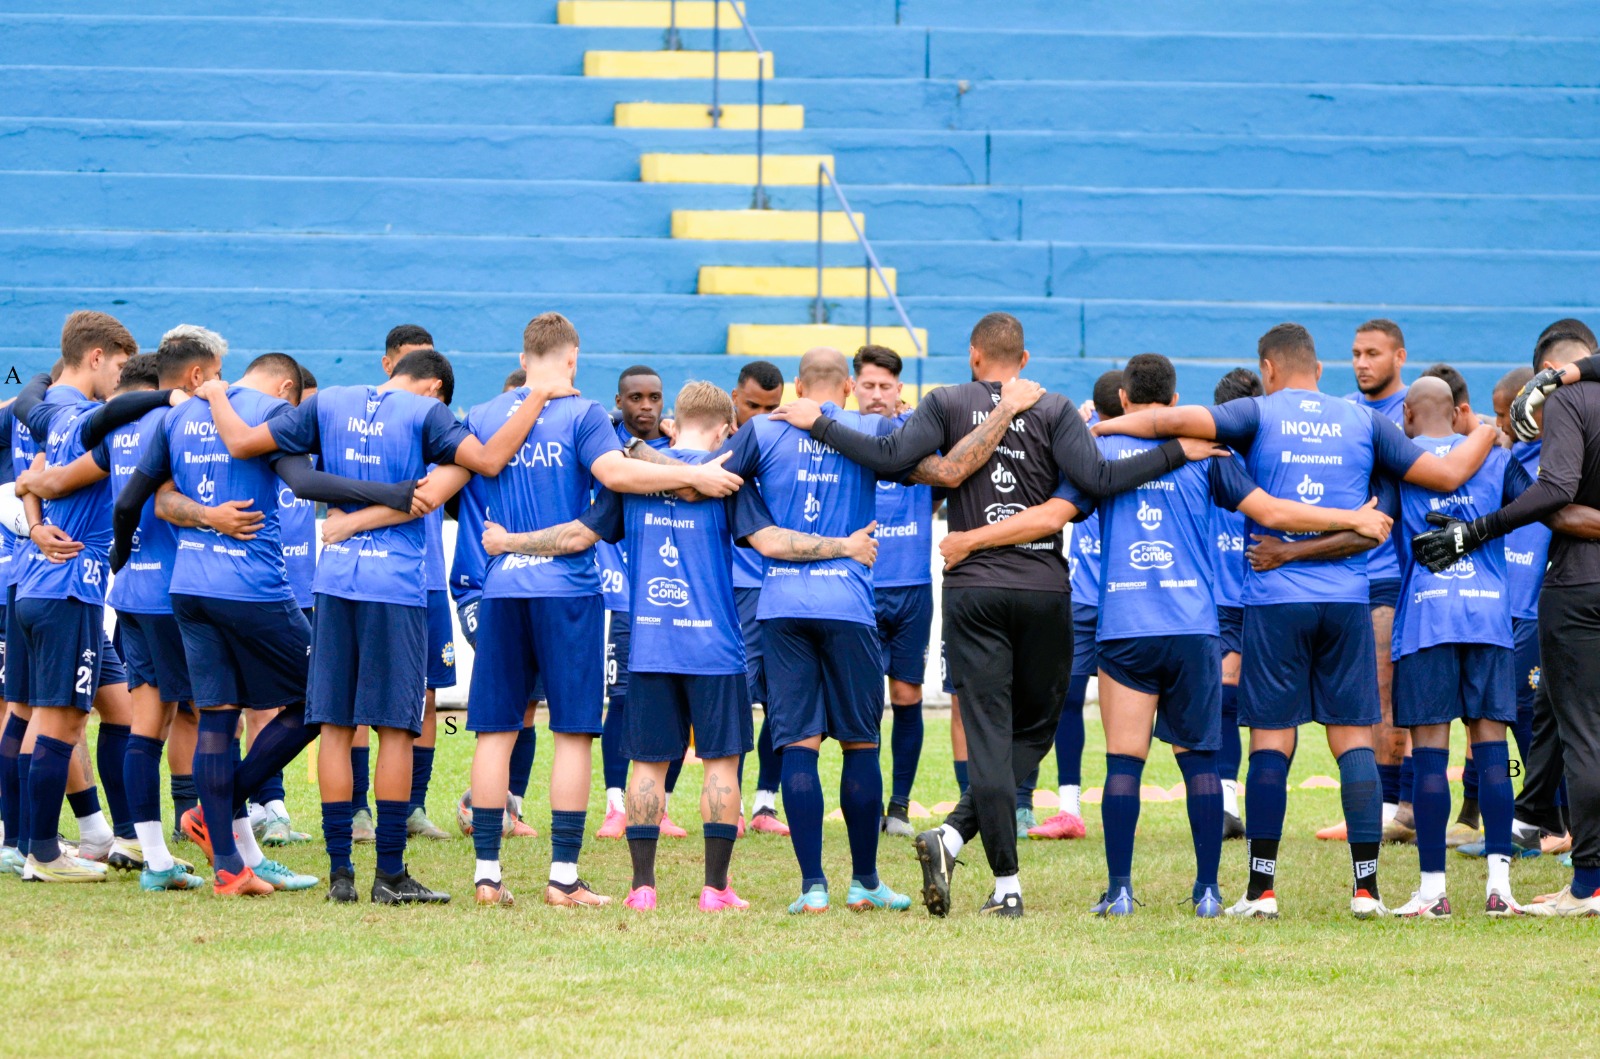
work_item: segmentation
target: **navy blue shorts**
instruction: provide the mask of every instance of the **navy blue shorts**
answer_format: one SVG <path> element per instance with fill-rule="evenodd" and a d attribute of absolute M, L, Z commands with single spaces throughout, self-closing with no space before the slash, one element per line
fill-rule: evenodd
<path fill-rule="evenodd" d="M 457 601 L 457 616 L 465 639 L 469 646 L 476 650 L 479 606 L 482 598 L 480 594 L 475 594 Z"/>
<path fill-rule="evenodd" d="M 478 647 L 470 684 L 467 730 L 477 732 L 521 731 L 527 704 L 535 698 L 541 676 L 548 694 L 551 732 L 596 735 L 601 732 L 604 690 L 604 599 L 598 594 L 578 597 L 484 598 L 479 605 Z"/>
<path fill-rule="evenodd" d="M 4 693 L 6 701 L 27 704 L 29 655 L 26 639 L 19 624 L 16 608 L 16 585 L 7 586 L 6 593 L 5 660 Z"/>
<path fill-rule="evenodd" d="M 1516 674 L 1513 648 L 1478 644 L 1445 644 L 1422 649 L 1395 661 L 1393 684 L 1394 725 L 1405 728 L 1452 723 L 1457 720 L 1483 719 L 1511 724 L 1516 720 Z"/>
<path fill-rule="evenodd" d="M 631 615 L 625 612 L 612 611 L 607 613 L 607 639 L 605 649 L 605 684 L 608 697 L 627 696 L 629 691 L 629 653 L 631 645 Z"/>
<path fill-rule="evenodd" d="M 877 629 L 882 649 L 882 669 L 891 679 L 918 686 L 922 685 L 926 669 L 933 614 L 932 584 L 878 588 L 874 591 Z"/>
<path fill-rule="evenodd" d="M 1400 579 L 1385 579 L 1374 581 L 1369 581 L 1369 608 L 1381 607 L 1396 608 L 1400 599 L 1401 583 Z"/>
<path fill-rule="evenodd" d="M 163 702 L 182 702 L 193 698 L 182 636 L 175 618 L 169 614 L 140 614 L 119 612 L 117 627 L 122 657 L 125 665 L 130 690 L 148 685 L 157 689 Z"/>
<path fill-rule="evenodd" d="M 426 619 L 426 688 L 437 689 L 454 687 L 457 683 L 454 635 L 449 594 L 444 590 L 430 590 L 427 594 Z"/>
<path fill-rule="evenodd" d="M 1132 638 L 1099 642 L 1099 663 L 1101 671 L 1113 681 L 1136 691 L 1158 696 L 1154 736 L 1163 742 L 1186 749 L 1208 751 L 1221 747 L 1221 650 L 1219 637 L 1202 634 L 1186 634 L 1173 636 Z"/>
<path fill-rule="evenodd" d="M 236 706 L 252 709 L 274 709 L 305 701 L 312 630 L 294 600 L 240 601 L 174 593 L 171 598 L 187 658 L 194 704 L 201 709 L 220 706 Z"/>
<path fill-rule="evenodd" d="M 1231 653 L 1242 653 L 1243 625 L 1243 607 L 1218 606 L 1216 610 L 1219 626 L 1219 634 L 1221 642 L 1221 650 L 1224 655 Z"/>
<path fill-rule="evenodd" d="M 955 683 L 949 667 L 948 658 L 945 641 L 941 638 L 940 647 L 940 668 L 942 689 L 946 695 L 956 695 Z"/>
<path fill-rule="evenodd" d="M 1073 619 L 1073 661 L 1071 676 L 1091 676 L 1097 673 L 1099 666 L 1097 641 L 1098 607 L 1074 603 L 1072 607 Z"/>
<path fill-rule="evenodd" d="M 768 693 L 761 624 L 756 618 L 760 596 L 760 588 L 736 588 L 734 592 L 737 611 L 740 619 L 747 661 L 747 679 L 751 703 L 768 703 Z"/>
<path fill-rule="evenodd" d="M 110 647 L 103 628 L 104 606 L 71 599 L 17 599 L 10 609 L 16 616 L 22 641 L 26 643 L 28 659 L 25 669 L 21 676 L 21 697 L 14 700 L 35 707 L 71 707 L 87 712 L 92 709 L 94 696 L 101 684 L 102 667 Z"/>
<path fill-rule="evenodd" d="M 1531 717 L 1541 677 L 1540 654 L 1537 619 L 1512 619 L 1515 687 L 1518 716 Z"/>
<path fill-rule="evenodd" d="M 1286 729 L 1312 722 L 1340 726 L 1370 726 L 1382 720 L 1378 697 L 1374 637 L 1369 606 L 1358 603 L 1287 603 L 1245 607 L 1238 717 L 1240 726 L 1265 729 Z"/>
<path fill-rule="evenodd" d="M 427 608 L 353 600 L 320 593 L 316 595 L 316 621 L 312 629 L 310 679 L 307 695 L 306 722 L 352 728 L 360 725 L 406 730 L 417 736 L 422 730 L 426 684 Z"/>
<path fill-rule="evenodd" d="M 762 622 L 770 697 L 766 716 L 774 747 L 781 748 L 818 735 L 842 741 L 877 745 L 883 709 L 881 653 L 875 626 L 834 619 L 773 618 Z"/>
<path fill-rule="evenodd" d="M 102 623 L 102 659 L 97 688 L 127 683 L 127 674 L 120 650 L 116 647 L 111 636 L 106 634 Z"/>
<path fill-rule="evenodd" d="M 634 673 L 624 718 L 624 749 L 629 761 L 666 762 L 682 760 L 688 748 L 692 726 L 696 756 L 708 760 L 734 757 L 754 750 L 753 720 L 746 679 L 743 674 L 717 675 Z"/>

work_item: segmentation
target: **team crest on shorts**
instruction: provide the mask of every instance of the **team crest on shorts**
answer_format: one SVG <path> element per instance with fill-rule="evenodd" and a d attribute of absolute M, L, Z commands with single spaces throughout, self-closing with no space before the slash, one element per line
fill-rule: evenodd
<path fill-rule="evenodd" d="M 453 641 L 447 641 L 443 648 L 441 654 L 443 664 L 449 667 L 453 667 L 456 659 Z"/>
<path fill-rule="evenodd" d="M 1536 666 L 1529 669 L 1527 681 L 1530 689 L 1537 691 L 1539 689 L 1541 681 L 1541 667 Z"/>

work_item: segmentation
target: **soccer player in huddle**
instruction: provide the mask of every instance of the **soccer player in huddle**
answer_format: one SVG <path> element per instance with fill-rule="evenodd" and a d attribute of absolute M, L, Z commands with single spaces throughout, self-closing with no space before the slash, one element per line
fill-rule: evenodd
<path fill-rule="evenodd" d="M 1339 766 L 1352 866 L 1351 911 L 1361 919 L 1385 914 L 1378 888 L 1378 852 L 1382 835 L 1382 793 L 1372 746 L 1374 725 L 1381 721 L 1364 553 L 1333 561 L 1294 563 L 1246 576 L 1239 718 L 1251 731 L 1251 753 L 1246 785 L 1246 821 L 1250 870 L 1246 894 L 1228 910 L 1231 915 L 1270 918 L 1278 915 L 1275 880 L 1289 762 L 1299 725 L 1312 721 L 1322 724 Z M 1096 433 L 1152 438 L 1182 435 L 1218 439 L 1243 455 L 1248 475 L 1272 497 L 1351 509 L 1367 502 L 1375 469 L 1427 488 L 1453 492 L 1477 470 L 1494 441 L 1494 428 L 1484 427 L 1444 458 L 1419 450 L 1387 417 L 1317 391 L 1321 370 L 1310 334 L 1297 324 L 1280 324 L 1261 337 L 1257 355 L 1266 396 L 1234 400 L 1224 405 L 1150 409 L 1096 425 Z"/>

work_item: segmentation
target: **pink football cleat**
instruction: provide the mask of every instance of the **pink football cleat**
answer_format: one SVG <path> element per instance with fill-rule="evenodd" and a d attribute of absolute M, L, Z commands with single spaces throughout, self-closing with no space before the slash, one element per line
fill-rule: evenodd
<path fill-rule="evenodd" d="M 1083 838 L 1086 833 L 1085 823 L 1080 815 L 1067 812 L 1059 812 L 1043 823 L 1028 829 L 1027 833 L 1030 838 L 1039 839 L 1061 839 L 1066 840 Z"/>
<path fill-rule="evenodd" d="M 733 890 L 731 884 L 720 890 L 707 886 L 703 887 L 699 902 L 699 909 L 703 912 L 717 912 L 727 910 L 743 910 L 749 908 L 749 903 L 738 896 Z"/>
<path fill-rule="evenodd" d="M 741 839 L 745 837 L 746 827 L 746 817 L 741 813 L 738 820 L 737 827 L 736 838 Z"/>
<path fill-rule="evenodd" d="M 754 815 L 749 825 L 749 829 L 758 832 L 786 836 L 790 835 L 790 829 L 771 811 L 763 810 Z"/>
<path fill-rule="evenodd" d="M 654 887 L 644 886 L 631 889 L 624 902 L 625 906 L 635 910 L 644 911 L 654 911 L 657 906 L 657 893 Z"/>
<path fill-rule="evenodd" d="M 602 824 L 596 834 L 596 838 L 619 839 L 623 837 L 626 829 L 626 817 L 624 811 L 613 809 L 608 809 Z"/>
<path fill-rule="evenodd" d="M 537 838 L 539 833 L 536 829 L 519 817 L 508 814 L 508 819 L 511 824 L 510 829 L 504 832 L 505 837 L 526 838 Z"/>
<path fill-rule="evenodd" d="M 660 823 L 660 837 L 665 838 L 688 838 L 688 832 L 684 829 L 673 823 L 667 815 L 663 814 Z"/>

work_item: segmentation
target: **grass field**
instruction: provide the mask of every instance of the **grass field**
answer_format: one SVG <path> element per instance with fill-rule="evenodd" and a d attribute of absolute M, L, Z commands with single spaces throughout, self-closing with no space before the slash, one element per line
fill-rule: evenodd
<path fill-rule="evenodd" d="M 457 895 L 449 908 L 328 907 L 320 889 L 248 902 L 216 900 L 208 893 L 143 894 L 127 876 L 90 888 L 49 887 L 0 878 L 0 926 L 11 968 L 0 991 L 7 1011 L 50 1014 L 10 1028 L 0 1052 L 12 1054 L 216 1054 L 542 1054 L 1019 1055 L 1582 1054 L 1594 1046 L 1600 991 L 1593 974 L 1600 921 L 1495 921 L 1482 917 L 1483 863 L 1450 856 L 1454 921 L 1356 923 L 1347 914 L 1347 848 L 1312 840 L 1310 831 L 1340 816 L 1337 790 L 1293 790 L 1279 879 L 1284 918 L 1276 922 L 1195 921 L 1187 903 L 1193 865 L 1182 802 L 1145 805 L 1135 863 L 1138 915 L 1104 922 L 1085 913 L 1104 883 L 1098 807 L 1087 805 L 1087 841 L 1023 844 L 1024 921 L 979 920 L 988 875 L 977 843 L 956 875 L 955 913 L 932 921 L 917 904 L 911 912 L 787 917 L 799 881 L 787 840 L 752 835 L 735 851 L 735 888 L 753 904 L 747 914 L 699 914 L 700 848 L 694 806 L 700 771 L 686 768 L 672 812 L 692 837 L 662 843 L 661 910 L 649 917 L 619 907 L 630 877 L 625 843 L 586 840 L 582 873 L 618 903 L 599 911 L 556 910 L 537 902 L 548 858 L 547 742 L 542 742 L 529 804 L 542 838 L 507 843 L 507 881 L 521 898 L 511 910 L 471 906 L 471 843 L 464 838 L 414 847 L 409 862 L 418 876 Z M 915 797 L 926 806 L 954 796 L 946 721 L 932 717 Z M 443 826 L 465 778 L 471 740 L 442 734 L 429 809 Z M 1418 881 L 1414 848 L 1385 848 L 1383 895 L 1397 905 Z M 886 882 L 913 894 L 920 878 L 907 840 L 884 840 L 879 863 Z M 1566 874 L 1548 857 L 1517 864 L 1512 876 L 1519 898 L 1559 888 Z M 290 807 L 302 829 L 319 832 L 315 792 L 298 762 L 289 775 Z M 1290 780 L 1335 773 L 1319 734 L 1308 730 Z M 827 865 L 840 897 L 849 875 L 843 824 L 827 824 Z M 1225 846 L 1221 882 L 1230 901 L 1245 881 L 1243 842 Z M 280 859 L 301 870 L 326 873 L 319 841 L 286 850 Z M 1084 778 L 1095 787 L 1104 771 L 1100 728 L 1091 723 Z M 1169 752 L 1156 750 L 1146 780 L 1171 787 L 1180 778 Z M 372 877 L 372 846 L 355 855 L 362 893 Z M 837 750 L 823 753 L 825 787 L 837 784 Z M 589 818 L 591 836 L 604 801 L 597 784 Z M 1053 759 L 1046 760 L 1041 787 L 1054 781 Z"/>

